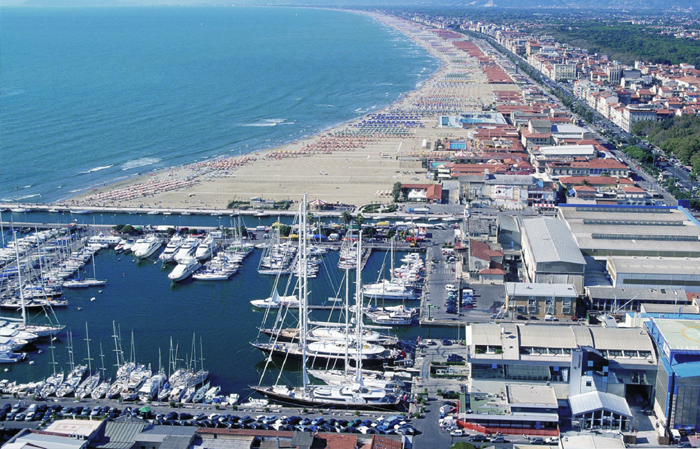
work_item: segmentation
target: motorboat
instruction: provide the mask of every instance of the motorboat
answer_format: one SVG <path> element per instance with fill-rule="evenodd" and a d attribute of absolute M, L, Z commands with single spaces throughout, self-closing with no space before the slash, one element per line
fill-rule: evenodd
<path fill-rule="evenodd" d="M 418 292 L 402 283 L 388 280 L 382 280 L 381 282 L 364 285 L 362 292 L 366 298 L 375 299 L 400 300 L 413 300 L 419 298 Z"/>
<path fill-rule="evenodd" d="M 190 276 L 201 267 L 201 263 L 194 258 L 189 258 L 181 261 L 173 270 L 167 277 L 174 282 L 178 282 L 184 280 Z"/>
<path fill-rule="evenodd" d="M 174 258 L 177 253 L 184 242 L 184 240 L 179 234 L 175 234 L 170 240 L 166 246 L 164 250 L 160 255 L 159 258 L 164 264 L 167 263 L 174 262 Z"/>
<path fill-rule="evenodd" d="M 162 372 L 157 373 L 151 377 L 140 387 L 138 391 L 138 395 L 139 399 L 143 402 L 147 402 L 154 399 L 158 393 L 167 381 L 167 376 Z"/>
<path fill-rule="evenodd" d="M 137 240 L 132 249 L 133 255 L 139 259 L 144 259 L 149 257 L 152 255 L 161 247 L 162 243 L 161 239 L 155 236 L 150 236 Z"/>
<path fill-rule="evenodd" d="M 175 262 L 180 263 L 185 260 L 191 258 L 195 258 L 196 252 L 198 247 L 200 243 L 200 239 L 192 237 L 187 237 L 184 241 L 173 257 Z"/>
<path fill-rule="evenodd" d="M 195 253 L 195 258 L 201 261 L 212 257 L 216 251 L 218 245 L 214 239 L 214 238 L 210 233 L 198 246 Z"/>
<path fill-rule="evenodd" d="M 277 309 L 281 307 L 295 308 L 299 308 L 299 301 L 297 297 L 293 295 L 287 296 L 279 296 L 275 289 L 273 296 L 260 300 L 255 300 L 249 301 L 253 306 L 259 308 L 264 308 Z"/>

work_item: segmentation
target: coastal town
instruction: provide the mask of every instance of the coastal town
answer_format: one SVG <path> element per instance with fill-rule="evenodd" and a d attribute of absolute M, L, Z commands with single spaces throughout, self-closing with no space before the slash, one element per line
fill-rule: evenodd
<path fill-rule="evenodd" d="M 0 419 L 3 448 L 449 448 L 617 448 L 700 447 L 700 333 L 700 228 L 695 185 L 700 162 L 693 150 L 654 141 L 653 125 L 672 127 L 677 119 L 688 129 L 700 113 L 700 70 L 692 64 L 622 63 L 511 23 L 413 13 L 363 13 L 399 32 L 442 62 L 432 77 L 392 105 L 306 139 L 242 156 L 213 158 L 120 181 L 53 203 L 2 203 L 1 308 L 22 314 L 2 316 L 0 362 L 13 367 L 35 363 L 54 368 L 47 377 L 0 379 Z M 54 360 L 55 346 L 67 346 L 72 358 L 73 333 L 59 322 L 29 323 L 30 309 L 90 313 L 117 284 L 127 285 L 138 270 L 160 280 L 143 282 L 171 292 L 206 284 L 227 284 L 248 275 L 247 284 L 260 284 L 265 296 L 245 299 L 245 314 L 225 318 L 232 327 L 249 327 L 255 341 L 237 341 L 253 354 L 260 383 L 240 391 L 223 391 L 205 365 L 201 338 L 194 337 L 186 357 L 170 338 L 167 363 L 136 360 L 133 331 L 129 358 L 116 319 L 128 325 L 129 315 L 109 318 L 117 362 L 113 369 L 99 368 L 85 323 L 86 365 L 71 359 L 66 374 Z M 697 29 L 687 28 L 659 33 L 697 41 Z M 81 302 L 71 295 L 86 288 L 90 300 Z M 326 292 L 319 284 L 326 275 L 334 283 Z M 117 268 L 100 272 L 94 257 L 100 262 Z"/>

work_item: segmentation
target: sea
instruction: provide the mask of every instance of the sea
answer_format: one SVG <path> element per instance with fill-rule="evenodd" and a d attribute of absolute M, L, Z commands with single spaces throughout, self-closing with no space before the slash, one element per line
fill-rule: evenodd
<path fill-rule="evenodd" d="M 384 107 L 418 86 L 438 68 L 438 62 L 404 36 L 366 15 L 330 10 L 290 8 L 157 7 L 151 8 L 3 8 L 0 32 L 0 201 L 54 202 L 95 186 L 142 173 L 213 157 L 242 154 L 293 141 Z M 0 366 L 0 377 L 24 382 L 41 380 L 55 370 L 68 370 L 71 346 L 75 363 L 87 363 L 88 344 L 93 372 L 104 364 L 109 376 L 115 377 L 115 327 L 126 359 L 167 369 L 172 339 L 179 367 L 193 359 L 211 372 L 212 385 L 222 385 L 222 393 L 239 393 L 243 399 L 252 394 L 248 386 L 276 382 L 301 383 L 299 366 L 266 365 L 264 356 L 249 344 L 259 338 L 258 329 L 275 318 L 252 308 L 249 300 L 270 297 L 276 279 L 256 273 L 262 252 L 256 250 L 229 281 L 171 283 L 166 275 L 173 267 L 164 267 L 154 258 L 143 261 L 106 249 L 84 268 L 87 274 L 107 279 L 106 287 L 64 293 L 71 306 L 55 311 L 57 320 L 68 326 L 52 350 L 46 341 L 30 347 L 27 363 Z M 2 213 L 4 221 L 189 226 L 232 226 L 232 217 L 101 214 L 82 215 L 34 213 Z M 310 281 L 311 303 L 321 305 L 342 294 L 342 271 L 337 268 L 337 252 L 325 256 L 319 277 Z M 417 338 L 460 338 L 460 328 L 434 328 L 413 326 L 386 330 L 410 342 Z M 362 275 L 365 282 L 373 282 L 388 269 L 388 254 L 374 251 Z M 278 218 L 247 218 L 246 226 L 269 225 Z M 337 312 L 313 311 L 313 320 L 339 319 Z M 282 295 L 288 278 L 283 276 L 277 286 Z M 13 237 L 4 229 L 5 242 Z"/>
<path fill-rule="evenodd" d="M 117 8 L 3 7 L 0 31 L 0 129 L 0 201 L 51 202 L 67 198 L 93 187 L 143 173 L 219 156 L 240 155 L 295 141 L 387 106 L 422 83 L 438 68 L 439 62 L 399 32 L 366 15 L 334 10 L 270 7 L 165 7 Z"/>

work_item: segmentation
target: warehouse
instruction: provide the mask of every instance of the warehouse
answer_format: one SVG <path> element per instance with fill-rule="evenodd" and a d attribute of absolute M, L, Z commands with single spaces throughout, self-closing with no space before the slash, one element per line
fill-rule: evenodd
<path fill-rule="evenodd" d="M 684 289 L 689 292 L 700 292 L 700 258 L 635 257 L 608 256 L 606 263 L 606 269 L 612 281 L 613 287 L 619 288 L 624 287 L 636 288 L 675 289 Z"/>
<path fill-rule="evenodd" d="M 648 206 L 560 205 L 558 214 L 568 225 L 580 250 L 584 255 L 603 260 L 608 256 L 667 257 L 700 257 L 700 225 L 685 209 L 665 206 Z"/>
<path fill-rule="evenodd" d="M 528 280 L 533 283 L 562 284 L 573 284 L 578 292 L 582 292 L 586 263 L 569 229 L 564 221 L 551 218 L 536 218 L 522 220 L 522 259 L 524 263 Z"/>
<path fill-rule="evenodd" d="M 689 304 L 689 300 L 684 289 L 660 288 L 606 287 L 594 286 L 585 288 L 585 295 L 589 302 L 590 310 L 605 312 L 609 312 L 640 311 L 642 304 L 684 305 Z"/>

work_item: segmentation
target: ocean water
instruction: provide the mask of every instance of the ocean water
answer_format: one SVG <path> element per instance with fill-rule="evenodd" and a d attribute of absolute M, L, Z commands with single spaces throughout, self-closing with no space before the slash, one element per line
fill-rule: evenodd
<path fill-rule="evenodd" d="M 339 11 L 294 8 L 190 7 L 119 8 L 7 8 L 3 8 L 0 32 L 0 130 L 0 200 L 50 202 L 68 197 L 98 184 L 211 157 L 249 153 L 303 137 L 386 106 L 430 76 L 439 63 L 403 35 L 367 16 Z"/>

